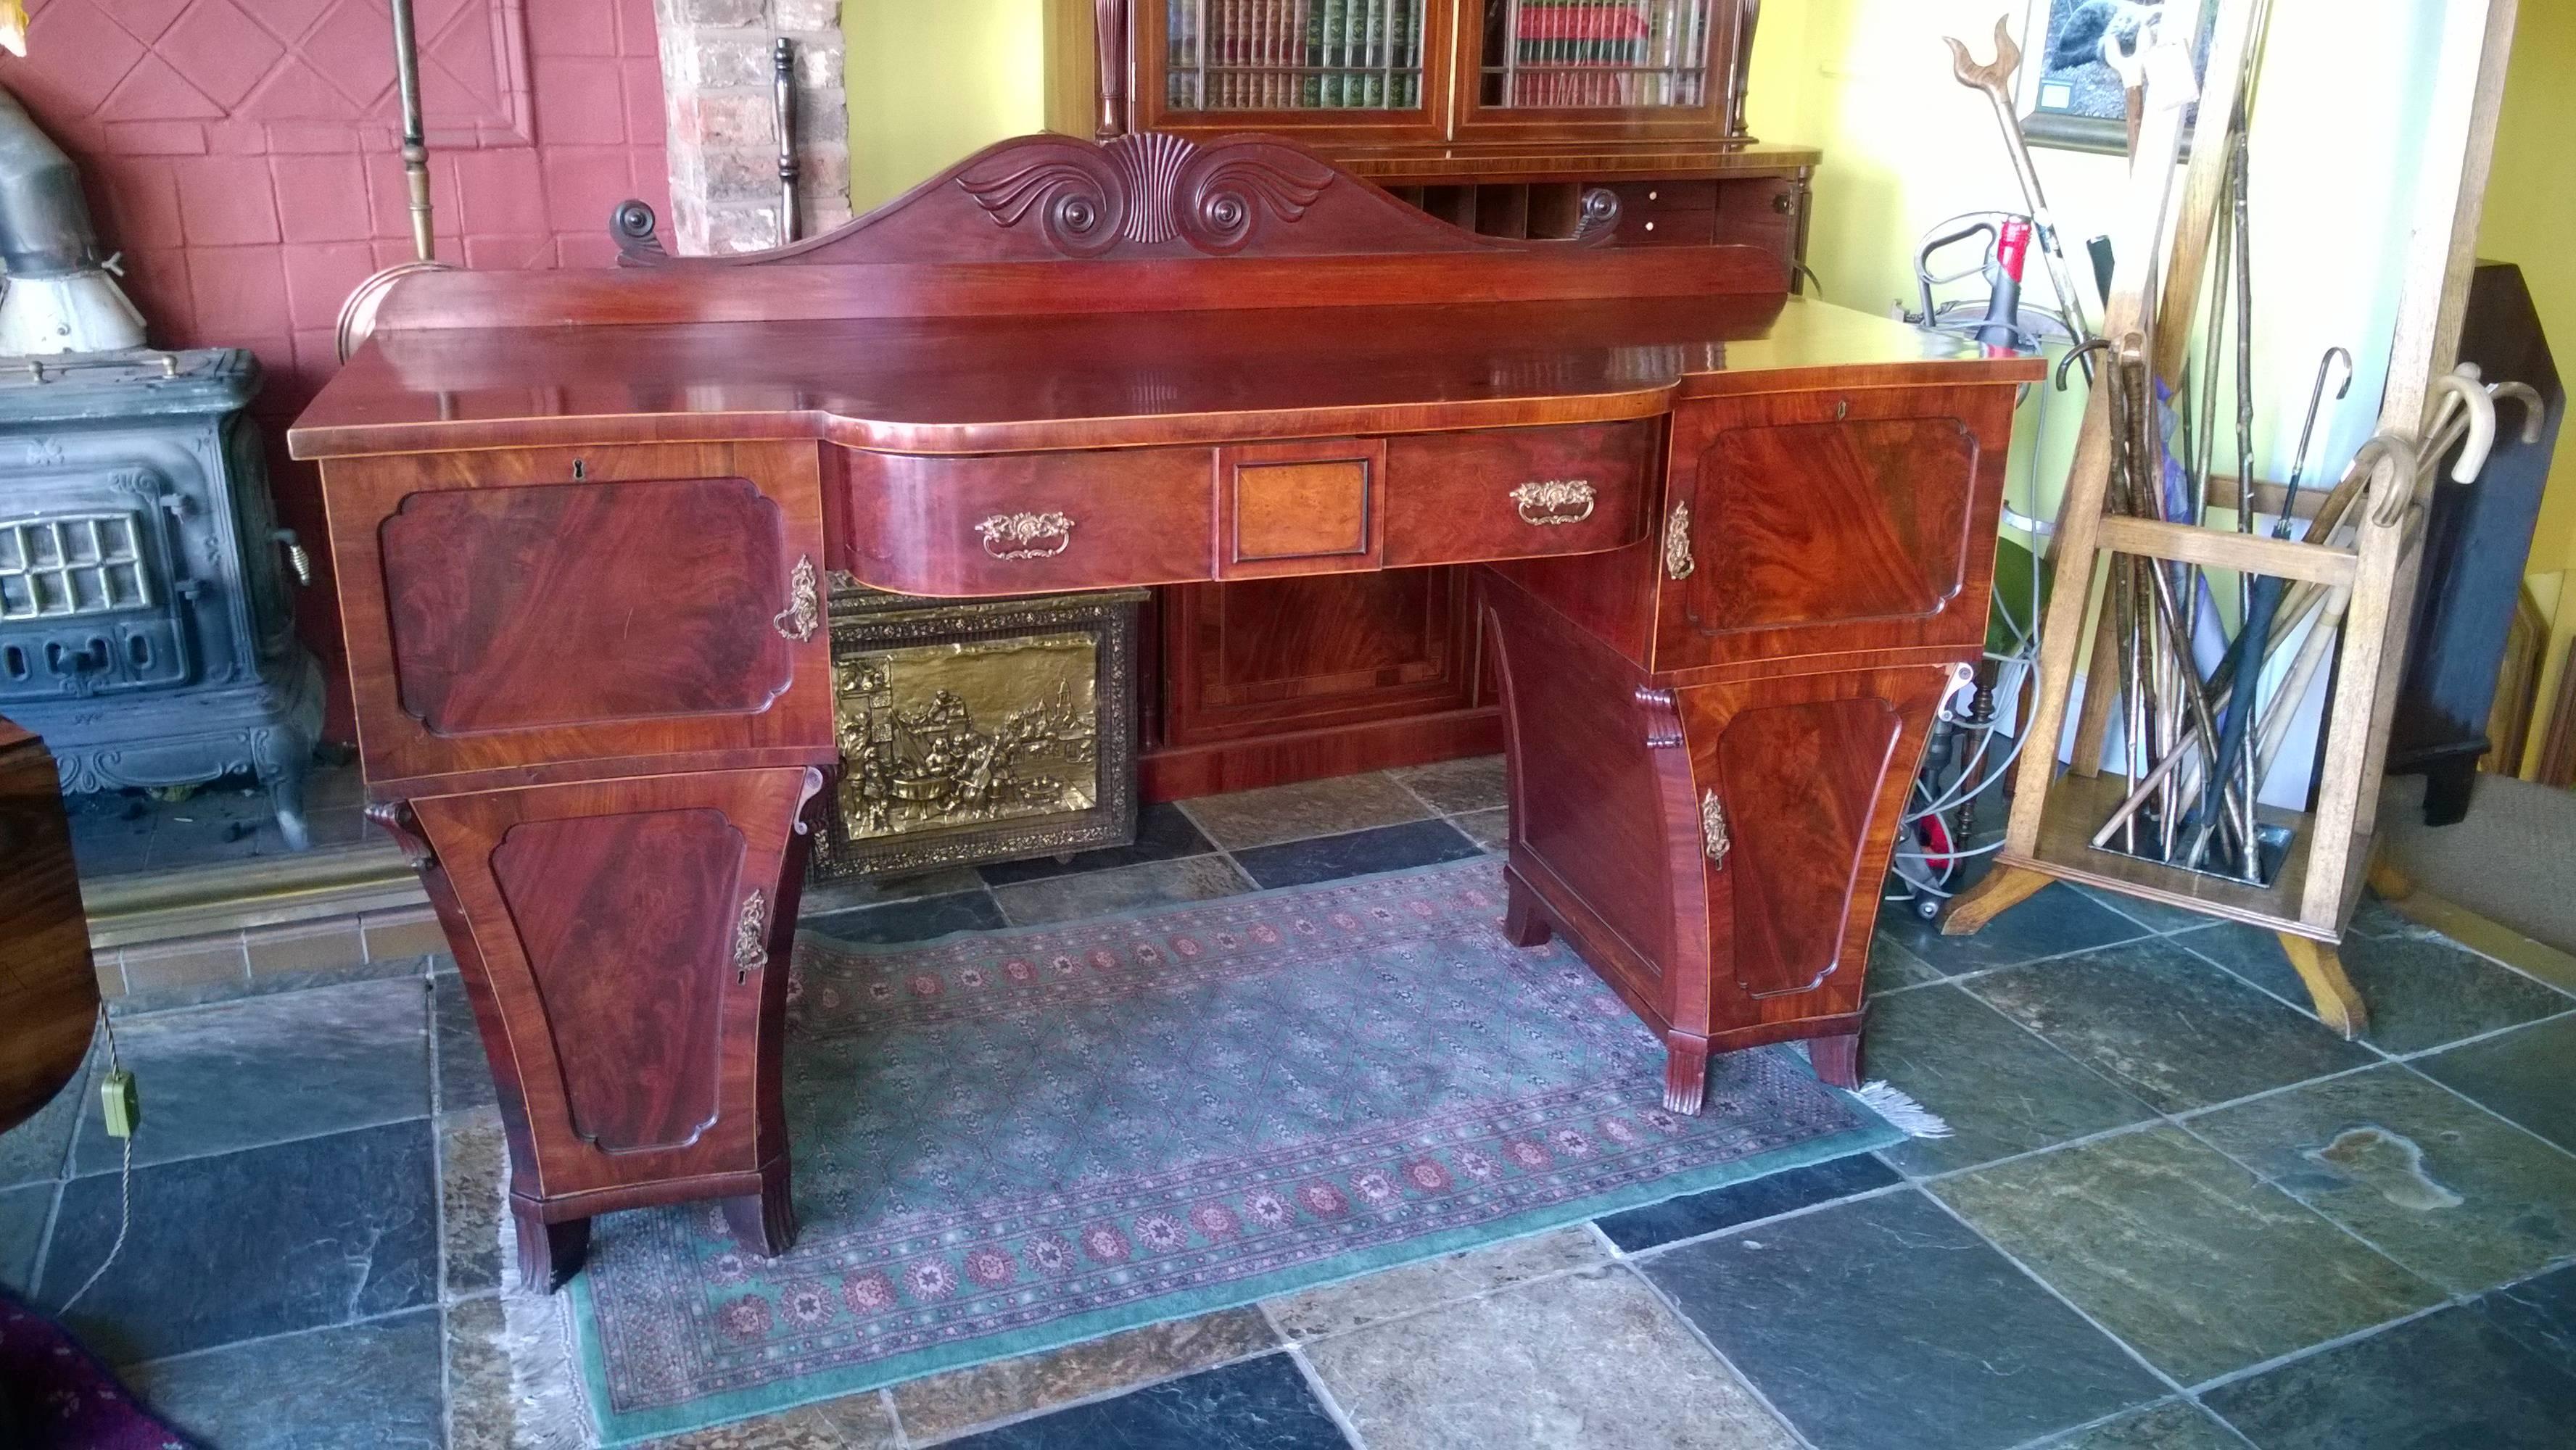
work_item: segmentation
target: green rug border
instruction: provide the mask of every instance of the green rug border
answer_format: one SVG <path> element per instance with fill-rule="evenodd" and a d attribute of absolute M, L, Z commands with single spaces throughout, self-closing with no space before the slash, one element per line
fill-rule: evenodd
<path fill-rule="evenodd" d="M 566 1290 L 583 1397 L 603 1447 L 627 1446 L 860 1394 L 947 1370 L 1027 1356 L 1130 1329 L 1205 1315 L 1471 1249 L 1524 1238 L 1565 1226 L 1891 1146 L 1908 1137 L 1851 1093 L 1822 1083 L 1865 1121 L 1861 1126 L 1727 1164 L 1713 1165 L 1471 1227 L 1458 1227 L 1210 1288 L 1082 1314 L 966 1343 L 912 1351 L 860 1367 L 805 1376 L 778 1386 L 734 1391 L 663 1409 L 618 1413 L 608 1409 L 605 1357 L 598 1335 L 585 1327 L 597 1320 L 587 1272 L 576 1276 Z M 868 955 L 900 955 L 965 934 L 1003 940 L 1082 925 L 1078 920 L 1002 930 L 968 929 L 930 941 L 890 945 L 834 942 L 836 948 Z M 1252 897 L 1311 892 L 1337 883 L 1320 882 L 1092 918 L 1088 921 L 1142 920 Z M 1460 870 L 1486 856 L 1343 880 L 1381 880 Z M 1793 1052 L 1785 1043 L 1756 1051 Z"/>

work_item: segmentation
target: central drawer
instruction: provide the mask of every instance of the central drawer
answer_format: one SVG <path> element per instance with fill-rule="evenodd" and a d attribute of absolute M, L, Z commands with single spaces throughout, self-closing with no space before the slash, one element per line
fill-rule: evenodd
<path fill-rule="evenodd" d="M 908 594 L 959 597 L 1320 574 L 1606 551 L 1636 543 L 1649 529 L 1663 420 L 1369 437 L 1311 439 L 1229 446 L 931 457 L 839 450 L 832 562 L 871 587 Z"/>

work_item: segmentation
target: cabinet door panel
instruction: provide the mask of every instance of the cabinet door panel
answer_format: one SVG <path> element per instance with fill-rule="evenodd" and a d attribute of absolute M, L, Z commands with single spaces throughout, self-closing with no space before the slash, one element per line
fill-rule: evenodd
<path fill-rule="evenodd" d="M 1750 708 L 1729 721 L 1718 743 L 1718 790 L 1730 823 L 1735 880 L 1733 965 L 1737 984 L 1755 998 L 1809 991 L 1835 970 L 1842 956 L 1846 903 L 1856 889 L 1874 801 L 1885 776 L 1900 724 L 1895 709 L 1884 699 L 1858 698 Z"/>
<path fill-rule="evenodd" d="M 780 510 L 748 480 L 733 477 L 414 493 L 381 528 L 397 684 L 404 711 L 438 736 L 765 709 L 793 680 L 790 642 L 773 624 L 787 597 L 791 570 Z"/>
<path fill-rule="evenodd" d="M 721 811 L 704 808 L 525 822 L 508 830 L 489 861 L 548 1021 L 578 1026 L 551 1032 L 572 1131 L 608 1153 L 685 1146 L 714 1122 L 719 1108 L 718 1032 L 728 972 L 726 930 L 739 895 L 746 840 Z"/>
<path fill-rule="evenodd" d="M 338 458 L 324 467 L 365 774 L 379 799 L 608 774 L 655 757 L 663 770 L 824 763 L 833 759 L 827 635 L 822 614 L 822 505 L 816 444 L 740 443 L 478 451 Z"/>
<path fill-rule="evenodd" d="M 416 799 L 410 803 L 454 902 L 459 964 L 491 1012 L 481 1022 L 510 1119 L 523 1126 L 530 1179 L 513 1192 L 548 1199 L 613 1193 L 664 1180 L 753 1174 L 786 1151 L 776 1102 L 761 1100 L 762 1058 L 777 1053 L 776 1027 L 803 853 L 794 822 L 821 776 L 798 767 L 646 777 Z"/>
<path fill-rule="evenodd" d="M 1676 415 L 1665 529 L 1687 540 L 1687 570 L 1666 568 L 1654 663 L 1660 670 L 1796 654 L 1924 644 L 1973 646 L 1981 636 L 2004 454 L 1982 440 L 2008 438 L 2010 389 L 1974 387 L 1777 394 L 1689 403 Z"/>
<path fill-rule="evenodd" d="M 1767 1040 L 1783 1024 L 1842 1018 L 1859 1011 L 1878 908 L 1878 885 L 1898 840 L 1899 823 L 1938 703 L 1954 679 L 1948 666 L 1924 665 L 1762 679 L 1676 691 L 1700 818 L 1694 834 L 1707 834 L 1709 804 L 1722 816 L 1726 850 L 1709 864 L 1707 1029 L 1713 1037 Z"/>

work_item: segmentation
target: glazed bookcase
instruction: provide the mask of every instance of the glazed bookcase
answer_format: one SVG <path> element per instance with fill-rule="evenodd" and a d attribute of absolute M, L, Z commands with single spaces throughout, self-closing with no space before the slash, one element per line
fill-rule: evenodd
<path fill-rule="evenodd" d="M 1132 28 L 1133 128 L 1187 132 L 1262 131 L 1304 139 L 1463 140 L 1722 138 L 1742 135 L 1743 60 L 1747 57 L 1759 0 L 1099 0 L 1104 37 Z"/>

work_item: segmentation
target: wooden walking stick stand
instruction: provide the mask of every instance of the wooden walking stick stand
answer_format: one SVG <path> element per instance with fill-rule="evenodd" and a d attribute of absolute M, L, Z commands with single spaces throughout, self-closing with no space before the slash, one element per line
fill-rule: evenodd
<path fill-rule="evenodd" d="M 1943 932 L 1969 935 L 2052 880 L 2071 880 L 2276 931 L 2324 1022 L 2351 1038 L 2367 1028 L 2366 1008 L 2336 956 L 2370 862 L 2385 751 L 2421 553 L 2424 489 L 2441 486 L 2428 468 L 2413 499 L 2391 500 L 2385 525 L 2376 494 L 2355 504 L 2360 530 L 2352 548 L 2214 530 L 2106 512 L 2112 453 L 2106 389 L 2097 387 L 2085 419 L 2060 519 L 2031 732 L 2035 747 L 2022 751 L 2005 843 L 1989 876 L 1953 901 Z M 2292 841 L 2268 885 L 2248 884 L 2093 847 L 2093 836 L 2128 793 L 2122 780 L 2100 774 L 2100 745 L 2119 671 L 2097 650 L 2071 766 L 2059 777 L 2053 748 L 2065 726 L 2094 579 L 2122 553 L 2308 582 L 2350 593 L 2314 811 L 2260 811 L 2261 824 L 2289 827 Z M 2380 431 L 2414 437 L 2435 381 L 2454 365 L 2517 0 L 2459 0 L 2445 8 Z M 2166 378 L 2187 340 L 2219 202 L 2226 147 L 2194 146 L 2169 257 L 2158 247 L 2175 187 L 2182 109 L 2149 93 L 2120 230 L 2118 264 L 2103 334 L 2113 345 L 2147 349 Z M 2212 134 L 2246 87 L 2264 0 L 2222 0 L 2211 23 L 2208 68 L 2198 113 Z"/>

